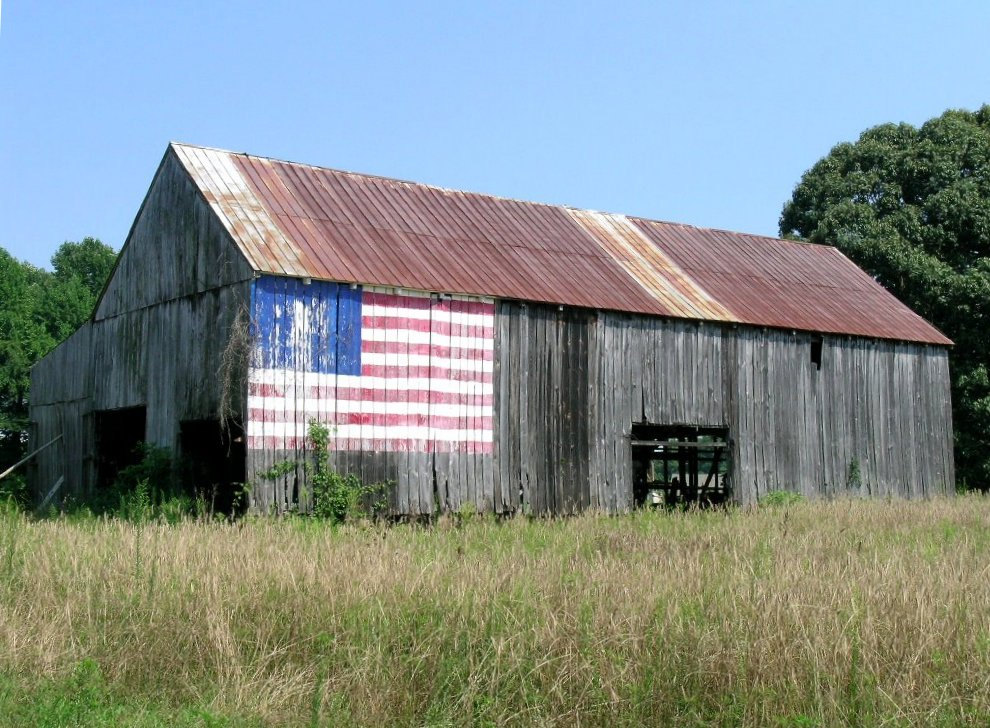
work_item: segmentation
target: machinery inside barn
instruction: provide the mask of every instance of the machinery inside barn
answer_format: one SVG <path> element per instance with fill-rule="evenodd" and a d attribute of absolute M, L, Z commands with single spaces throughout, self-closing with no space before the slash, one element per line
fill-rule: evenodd
<path fill-rule="evenodd" d="M 90 321 L 36 366 L 32 374 L 32 439 L 35 446 L 61 438 L 37 456 L 33 476 L 39 499 L 58 484 L 61 496 L 94 493 L 132 461 L 138 441 L 176 452 L 190 480 L 207 481 L 221 510 L 246 483 L 252 510 L 269 514 L 309 508 L 310 423 L 327 426 L 332 466 L 369 482 L 387 482 L 392 513 L 415 515 L 470 507 L 503 513 L 568 514 L 591 508 L 615 513 L 647 504 L 750 502 L 773 490 L 793 490 L 815 498 L 847 493 L 920 497 L 954 490 L 948 367 L 949 341 L 834 248 L 495 197 L 182 144 L 170 144 Z"/>

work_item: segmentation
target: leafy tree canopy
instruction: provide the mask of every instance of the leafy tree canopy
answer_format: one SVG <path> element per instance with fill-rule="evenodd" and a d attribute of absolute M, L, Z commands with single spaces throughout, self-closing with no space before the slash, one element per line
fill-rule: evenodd
<path fill-rule="evenodd" d="M 956 341 L 951 356 L 957 475 L 961 482 L 984 489 L 990 486 L 990 290 L 990 104 L 974 112 L 951 110 L 917 128 L 907 124 L 884 124 L 865 131 L 855 143 L 840 143 L 804 175 L 781 213 L 780 232 L 784 236 L 837 246 L 902 300 Z"/>
<path fill-rule="evenodd" d="M 91 314 L 97 298 L 114 265 L 116 255 L 112 249 L 94 238 L 86 238 L 81 242 L 65 242 L 52 258 L 53 273 L 13 258 L 8 252 L 0 247 L 0 469 L 23 454 L 28 418 L 28 400 L 31 366 L 55 346 L 74 332 Z"/>
<path fill-rule="evenodd" d="M 64 242 L 51 259 L 55 277 L 61 281 L 76 279 L 81 283 L 94 302 L 101 292 L 116 261 L 116 252 L 96 238 L 86 237 L 80 242 Z"/>

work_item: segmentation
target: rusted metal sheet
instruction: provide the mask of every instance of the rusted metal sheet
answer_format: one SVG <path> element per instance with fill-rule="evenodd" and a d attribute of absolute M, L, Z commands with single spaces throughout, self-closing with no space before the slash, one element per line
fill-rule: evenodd
<path fill-rule="evenodd" d="M 563 209 L 241 155 L 227 154 L 254 195 L 246 202 L 253 211 L 262 206 L 301 259 L 308 261 L 303 273 L 286 273 L 320 279 L 554 303 L 650 313 L 668 313 Z M 260 272 L 284 272 L 292 267 L 270 247 L 244 251 Z M 205 150 L 216 156 L 225 152 Z"/>
<path fill-rule="evenodd" d="M 942 344 L 952 343 L 927 322 L 908 308 L 834 247 L 808 244 L 759 236 L 637 219 L 632 221 L 647 238 L 700 287 L 719 300 L 740 322 L 756 325 Z"/>
<path fill-rule="evenodd" d="M 271 272 L 294 276 L 307 276 L 308 261 L 303 260 L 299 249 L 275 222 L 267 206 L 263 204 L 238 168 L 233 165 L 232 155 L 215 150 L 184 145 L 173 145 L 174 150 L 217 215 L 224 223 L 235 240 L 256 269 L 262 261 Z"/>
<path fill-rule="evenodd" d="M 729 321 L 738 321 L 731 311 L 717 301 L 689 275 L 646 236 L 626 216 L 579 210 L 568 210 L 572 217 L 591 233 L 603 248 L 645 289 L 661 303 L 670 315 L 683 318 Z"/>
<path fill-rule="evenodd" d="M 626 312 L 942 344 L 952 343 L 834 248 L 526 202 L 174 143 L 173 149 L 256 271 L 290 276 L 549 303 Z"/>

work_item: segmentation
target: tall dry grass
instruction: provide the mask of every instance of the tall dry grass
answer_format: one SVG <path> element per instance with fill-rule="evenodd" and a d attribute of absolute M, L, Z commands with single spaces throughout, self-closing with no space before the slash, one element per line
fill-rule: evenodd
<path fill-rule="evenodd" d="M 677 514 L 641 513 L 615 518 L 590 515 L 563 521 L 448 521 L 433 527 L 349 527 L 333 530 L 314 522 L 269 520 L 232 525 L 133 525 L 112 521 L 38 521 L 9 514 L 0 519 L 0 671 L 27 692 L 36 681 L 68 675 L 84 660 L 97 664 L 111 696 L 172 706 L 195 705 L 266 724 L 545 725 L 985 725 L 990 723 L 990 499 L 964 497 L 924 502 L 833 502 L 739 511 Z"/>

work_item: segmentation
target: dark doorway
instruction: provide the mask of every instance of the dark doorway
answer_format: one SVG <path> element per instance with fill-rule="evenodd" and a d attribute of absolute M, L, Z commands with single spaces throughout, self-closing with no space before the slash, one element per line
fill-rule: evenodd
<path fill-rule="evenodd" d="M 218 419 L 184 421 L 180 423 L 180 474 L 188 488 L 194 490 L 197 497 L 201 497 L 214 513 L 229 515 L 240 515 L 247 509 L 242 489 L 246 478 L 246 449 L 243 429 L 239 423 L 231 423 L 228 428 L 222 427 Z"/>
<path fill-rule="evenodd" d="M 727 502 L 731 496 L 728 429 L 685 425 L 661 425 L 641 423 L 632 425 L 632 453 L 634 498 L 637 505 L 715 505 Z"/>
<path fill-rule="evenodd" d="M 98 488 L 104 488 L 113 484 L 122 469 L 140 462 L 143 456 L 137 445 L 145 440 L 146 424 L 146 408 L 142 407 L 98 411 L 94 413 L 96 463 L 96 484 Z"/>

